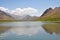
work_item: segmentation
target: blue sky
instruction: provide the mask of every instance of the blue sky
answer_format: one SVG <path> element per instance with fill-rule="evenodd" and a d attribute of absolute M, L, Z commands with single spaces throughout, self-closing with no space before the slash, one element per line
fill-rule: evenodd
<path fill-rule="evenodd" d="M 9 9 L 22 8 L 30 7 L 38 9 L 40 12 L 41 13 L 43 13 L 43 11 L 50 7 L 54 8 L 55 7 L 59 7 L 60 5 L 60 0 L 0 0 L 0 5 L 1 7 L 5 7 Z"/>

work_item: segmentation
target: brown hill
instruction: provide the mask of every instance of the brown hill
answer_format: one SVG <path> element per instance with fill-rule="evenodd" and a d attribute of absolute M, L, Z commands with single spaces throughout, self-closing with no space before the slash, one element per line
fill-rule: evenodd
<path fill-rule="evenodd" d="M 60 21 L 60 7 L 57 7 L 53 9 L 51 8 L 47 9 L 41 16 L 38 20 L 49 21 Z"/>
<path fill-rule="evenodd" d="M 12 20 L 13 18 L 5 12 L 0 10 L 0 20 Z"/>

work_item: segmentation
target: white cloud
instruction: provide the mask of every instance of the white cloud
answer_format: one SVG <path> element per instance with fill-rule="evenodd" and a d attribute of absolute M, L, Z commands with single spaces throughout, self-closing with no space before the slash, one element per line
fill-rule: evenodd
<path fill-rule="evenodd" d="M 0 10 L 11 13 L 11 14 L 23 16 L 21 15 L 28 15 L 35 16 L 39 15 L 39 13 L 37 9 L 29 7 L 27 8 L 17 8 L 13 10 L 9 10 L 8 8 L 0 7 Z"/>
<path fill-rule="evenodd" d="M 28 7 L 30 8 L 16 8 L 16 9 L 11 11 L 12 14 L 19 15 L 27 15 L 25 14 L 29 15 L 33 15 L 32 16 L 36 14 L 38 14 L 38 10 L 34 8 Z"/>
<path fill-rule="evenodd" d="M 0 7 L 0 11 L 1 10 L 5 12 L 9 12 L 9 9 L 8 8 Z"/>

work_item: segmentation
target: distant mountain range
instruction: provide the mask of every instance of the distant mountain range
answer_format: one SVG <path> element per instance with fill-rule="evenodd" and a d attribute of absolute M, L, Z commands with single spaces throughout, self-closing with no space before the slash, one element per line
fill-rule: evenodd
<path fill-rule="evenodd" d="M 16 20 L 28 21 L 32 21 L 37 19 L 39 17 L 35 16 L 25 15 L 21 16 L 17 15 L 11 15 L 14 19 L 15 17 L 15 21 Z"/>
<path fill-rule="evenodd" d="M 57 7 L 53 9 L 51 8 L 46 9 L 45 12 L 36 20 L 47 21 L 60 21 L 60 7 Z"/>
<path fill-rule="evenodd" d="M 1 10 L 0 11 L 0 20 L 16 20 L 29 21 L 35 20 L 42 21 L 60 21 L 60 7 L 57 7 L 53 9 L 51 8 L 46 9 L 44 12 L 40 17 L 27 15 L 20 16 L 16 15 L 13 15 L 9 13 L 5 12 Z"/>
<path fill-rule="evenodd" d="M 28 21 L 36 20 L 38 17 L 36 16 L 25 15 L 21 16 L 15 15 L 5 12 L 1 10 L 0 11 L 0 20 L 17 20 Z"/>

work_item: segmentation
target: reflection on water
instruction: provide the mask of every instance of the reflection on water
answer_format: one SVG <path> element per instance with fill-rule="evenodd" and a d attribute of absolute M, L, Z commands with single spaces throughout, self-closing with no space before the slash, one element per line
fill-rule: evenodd
<path fill-rule="evenodd" d="M 8 30 L 9 28 L 10 30 L 10 27 L 4 26 L 0 26 L 0 34 Z"/>
<path fill-rule="evenodd" d="M 10 25 L 11 29 L 10 27 L 9 32 L 14 33 L 18 35 L 29 35 L 30 36 L 35 34 L 39 32 L 39 31 L 43 31 L 42 27 L 40 26 L 44 23 L 38 22 L 40 23 L 36 22 L 19 22 L 15 23 L 17 22 L 13 22 L 11 23 L 10 22 L 6 23 L 0 24 L 0 26 L 8 26 L 9 27 Z M 38 23 L 38 24 L 37 25 L 37 23 Z M 6 29 L 5 28 L 5 30 L 6 30 Z"/>
<path fill-rule="evenodd" d="M 56 34 L 60 34 L 60 23 L 51 23 L 49 24 L 44 24 L 43 28 L 49 33 L 51 34 L 55 33 Z"/>
<path fill-rule="evenodd" d="M 60 40 L 60 23 L 50 23 L 36 22 L 7 22 L 5 23 L 1 23 L 0 26 L 0 34 L 1 32 L 0 36 L 0 40 Z M 1 33 L 2 30 L 3 33 Z M 49 33 L 50 33 L 50 34 L 49 35 Z M 54 36 L 54 34 L 55 34 L 55 35 Z"/>

